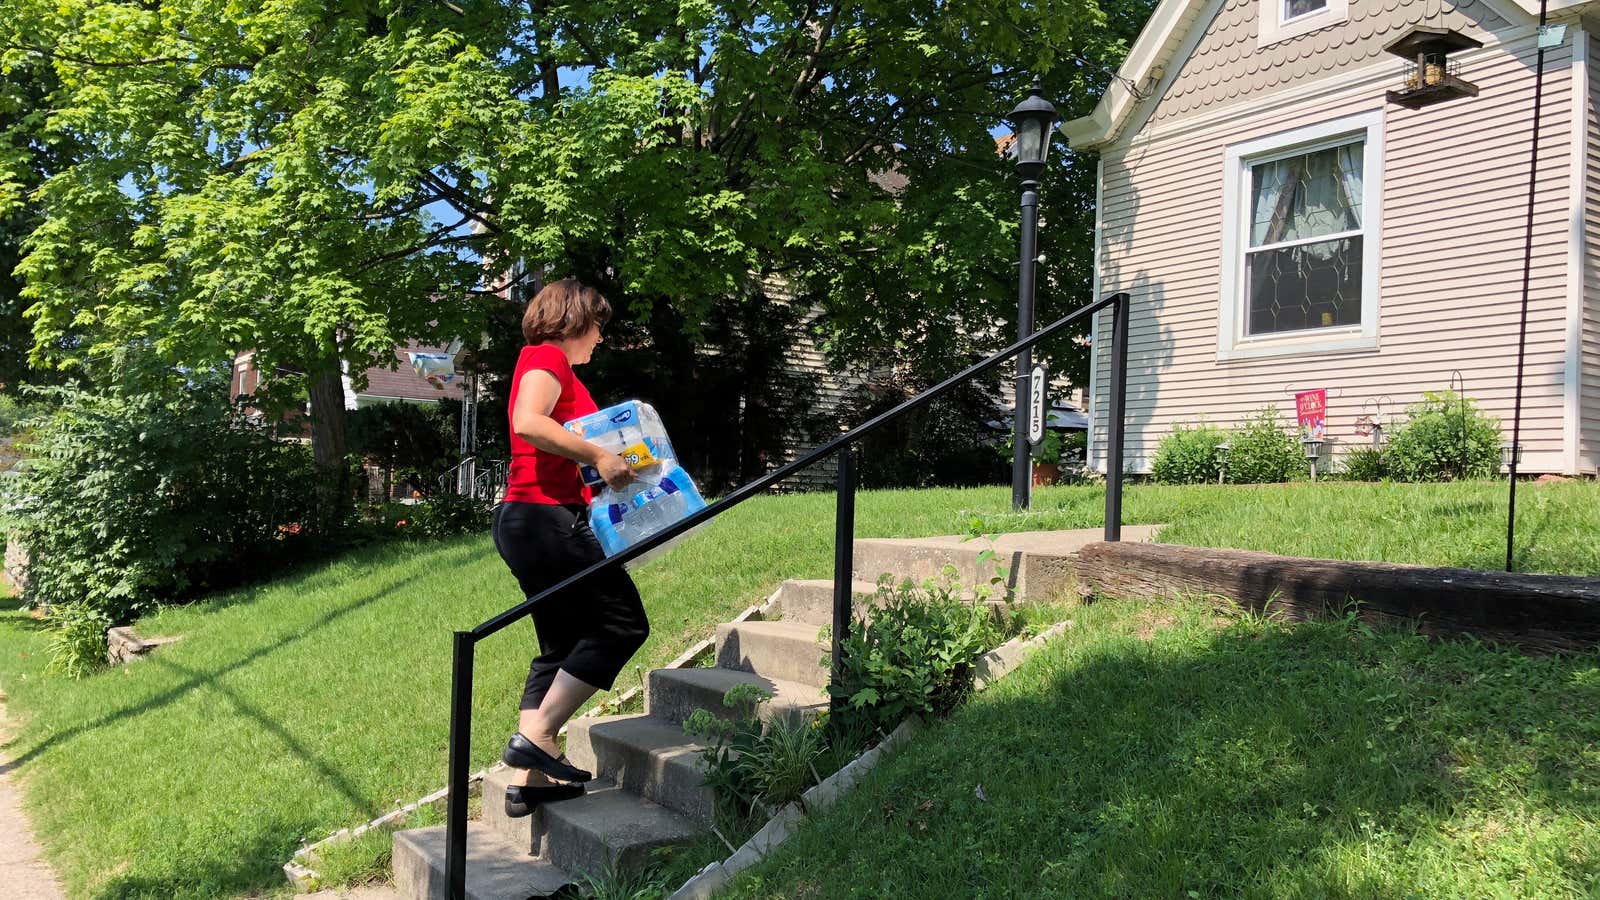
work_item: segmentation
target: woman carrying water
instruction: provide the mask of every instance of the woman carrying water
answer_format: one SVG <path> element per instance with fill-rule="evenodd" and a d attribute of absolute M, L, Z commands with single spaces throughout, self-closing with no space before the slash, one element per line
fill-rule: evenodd
<path fill-rule="evenodd" d="M 579 463 L 591 466 L 614 488 L 625 487 L 635 476 L 622 457 L 567 431 L 561 423 L 597 411 L 597 406 L 572 369 L 588 362 L 612 311 L 608 302 L 596 289 L 569 278 L 546 285 L 528 305 L 521 324 L 525 342 L 514 371 L 509 405 L 512 457 L 505 499 L 495 508 L 493 534 L 496 548 L 516 577 L 525 596 L 532 596 L 605 557 L 586 520 L 589 490 L 579 474 Z M 519 724 L 502 757 L 518 771 L 505 799 L 508 816 L 527 816 L 537 804 L 581 797 L 592 774 L 575 767 L 558 751 L 557 732 L 597 690 L 610 689 L 618 673 L 647 639 L 649 627 L 639 594 L 627 573 L 618 565 L 539 603 L 531 610 L 541 652 L 532 661 L 520 705 Z"/>

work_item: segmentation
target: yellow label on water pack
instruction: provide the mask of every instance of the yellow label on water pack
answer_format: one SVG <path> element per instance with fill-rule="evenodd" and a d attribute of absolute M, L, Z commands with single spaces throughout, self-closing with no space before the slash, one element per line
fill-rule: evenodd
<path fill-rule="evenodd" d="M 658 462 L 645 442 L 641 441 L 622 450 L 620 454 L 625 462 L 633 469 L 640 469 L 648 467 Z"/>

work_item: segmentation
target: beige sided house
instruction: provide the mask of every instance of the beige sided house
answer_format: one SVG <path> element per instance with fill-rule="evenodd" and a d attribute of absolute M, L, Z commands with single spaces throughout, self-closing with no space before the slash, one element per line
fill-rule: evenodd
<path fill-rule="evenodd" d="M 1092 114 L 1062 126 L 1072 146 L 1099 152 L 1096 295 L 1126 290 L 1133 298 L 1127 407 L 1128 467 L 1145 472 L 1159 440 L 1178 423 L 1232 424 L 1271 404 L 1292 423 L 1296 390 L 1328 389 L 1328 439 L 1336 449 L 1364 445 L 1356 420 L 1385 397 L 1384 420 L 1461 372 L 1467 392 L 1503 421 L 1508 441 L 1513 404 L 1534 95 L 1538 5 L 1527 0 L 1162 0 L 1119 74 Z M 1553 2 L 1545 58 L 1522 422 L 1525 471 L 1594 474 L 1600 462 L 1600 74 L 1600 18 L 1589 19 L 1589 3 Z M 1090 457 L 1104 470 L 1109 313 L 1096 322 Z M 1418 48 L 1439 48 L 1446 57 L 1429 59 L 1419 82 L 1415 61 Z"/>

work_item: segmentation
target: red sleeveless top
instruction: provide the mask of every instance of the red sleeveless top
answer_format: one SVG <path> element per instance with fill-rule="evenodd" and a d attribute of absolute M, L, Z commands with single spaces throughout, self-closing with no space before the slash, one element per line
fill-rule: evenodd
<path fill-rule="evenodd" d="M 505 501 L 547 504 L 588 504 L 591 495 L 588 487 L 582 483 L 577 463 L 560 455 L 540 450 L 517 435 L 513 427 L 510 437 L 511 457 L 507 489 L 504 497 Z M 523 347 L 516 364 L 510 394 L 508 421 L 514 422 L 514 412 L 523 375 L 532 370 L 545 370 L 555 376 L 560 385 L 560 394 L 549 416 L 559 424 L 598 411 L 589 392 L 577 377 L 562 351 L 550 343 Z"/>

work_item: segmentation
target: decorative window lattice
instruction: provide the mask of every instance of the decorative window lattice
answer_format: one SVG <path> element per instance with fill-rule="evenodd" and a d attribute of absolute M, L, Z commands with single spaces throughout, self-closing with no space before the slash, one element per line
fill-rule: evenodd
<path fill-rule="evenodd" d="M 1363 267 L 1363 144 L 1358 141 L 1252 165 L 1249 248 L 1246 253 L 1246 334 L 1253 335 L 1357 325 L 1361 322 Z"/>

